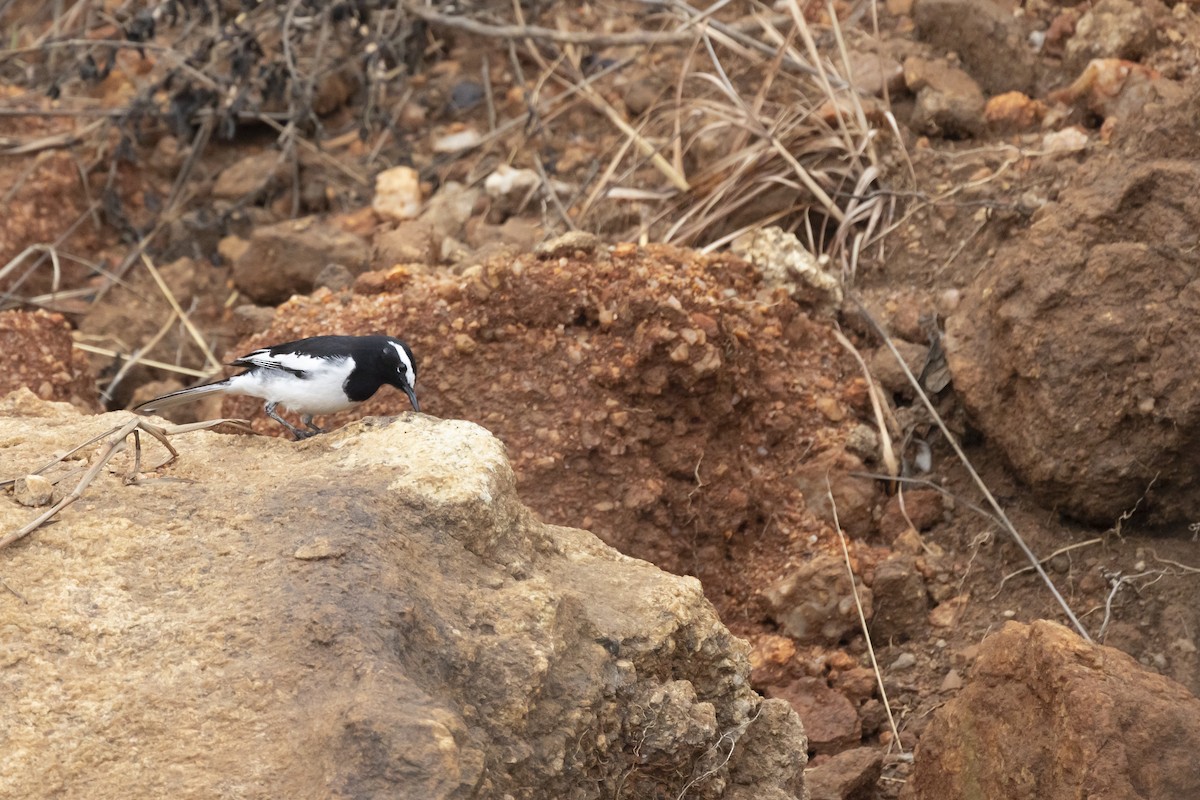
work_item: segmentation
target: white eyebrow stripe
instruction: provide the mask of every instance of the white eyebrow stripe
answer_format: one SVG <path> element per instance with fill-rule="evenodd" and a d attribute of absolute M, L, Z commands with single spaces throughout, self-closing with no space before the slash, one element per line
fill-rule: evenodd
<path fill-rule="evenodd" d="M 406 374 L 406 381 L 410 387 L 415 387 L 415 369 L 403 347 L 395 343 L 389 342 L 389 345 L 397 351 L 401 362 L 404 366 Z"/>

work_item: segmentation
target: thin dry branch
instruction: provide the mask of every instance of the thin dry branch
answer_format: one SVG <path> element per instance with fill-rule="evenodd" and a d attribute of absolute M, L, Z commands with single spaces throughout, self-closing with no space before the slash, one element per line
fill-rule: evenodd
<path fill-rule="evenodd" d="M 684 29 L 667 32 L 634 31 L 625 33 L 602 33 L 562 30 L 529 25 L 493 25 L 480 22 L 465 16 L 451 16 L 411 3 L 405 3 L 405 10 L 433 26 L 458 30 L 481 37 L 514 40 L 532 40 L 598 47 L 689 43 L 697 37 L 697 31 Z"/>
<path fill-rule="evenodd" d="M 834 334 L 838 341 L 855 359 L 859 365 L 868 386 L 868 390 L 879 433 L 883 461 L 889 475 L 894 479 L 900 475 L 900 465 L 894 451 L 888 421 L 890 411 L 882 397 L 882 393 L 875 381 L 864 359 L 851 342 L 838 330 L 834 328 Z M 890 421 L 893 427 L 898 425 L 893 417 Z"/>
<path fill-rule="evenodd" d="M 40 474 L 84 448 L 108 436 L 108 440 L 95 457 L 95 461 L 80 480 L 73 491 L 26 525 L 0 539 L 0 550 L 32 533 L 68 506 L 80 499 L 92 482 L 120 449 L 131 434 L 135 436 L 136 453 L 134 466 L 127 479 L 128 483 L 135 482 L 140 465 L 140 432 L 145 432 L 161 442 L 171 455 L 168 459 L 154 468 L 159 469 L 178 457 L 178 452 L 170 443 L 167 437 L 193 431 L 208 429 L 228 423 L 250 430 L 248 421 L 237 419 L 220 419 L 168 427 L 153 425 L 144 418 L 134 416 L 126 423 L 99 434 L 55 459 L 32 474 Z M 0 486 L 12 485 L 16 479 L 0 482 Z"/>
<path fill-rule="evenodd" d="M 1058 556 L 1077 549 L 1097 544 L 1102 544 L 1105 540 L 1101 537 L 1097 537 L 1088 540 L 1072 544 L 1058 549 L 1041 559 L 1040 563 L 1045 564 Z M 1033 566 L 1027 566 L 1009 573 L 1003 577 L 995 593 L 990 599 L 993 599 L 1001 593 L 1006 582 L 1010 579 L 1033 570 Z"/>
<path fill-rule="evenodd" d="M 68 131 L 32 139 L 22 139 L 14 137 L 0 137 L 0 156 L 11 156 L 29 154 L 46 150 L 72 146 L 83 140 L 86 136 L 107 123 L 108 119 L 100 119 L 89 124 L 77 131 Z"/>
<path fill-rule="evenodd" d="M 177 300 L 151 259 L 143 252 L 141 256 L 142 261 L 177 317 L 196 343 L 212 368 L 218 370 L 222 368 L 222 364 L 216 357 L 201 334 L 181 307 Z"/>
<path fill-rule="evenodd" d="M 836 503 L 828 476 L 826 475 L 827 496 L 831 505 L 834 525 L 839 537 L 850 582 L 850 586 L 874 673 L 876 677 L 877 685 L 893 736 L 893 740 L 900 753 L 904 753 L 897 726 L 892 713 L 884 684 L 883 677 L 876 658 L 865 615 L 857 589 L 845 534 L 839 523 Z"/>
<path fill-rule="evenodd" d="M 80 342 L 73 342 L 73 347 L 82 351 L 125 361 L 196 378 L 205 379 L 212 377 L 214 373 L 210 371 L 203 371 L 143 357 L 137 354 L 129 354 Z M 170 321 L 167 326 L 174 325 Z"/>
<path fill-rule="evenodd" d="M 908 367 L 891 338 L 859 299 L 855 296 L 854 300 L 864 318 L 888 348 L 928 412 L 941 431 L 977 487 L 981 491 L 1006 531 L 1025 555 L 1048 588 L 1080 636 L 1090 644 L 1093 640 L 1090 636 L 1042 566 L 1039 560 L 1008 518 L 1004 510 L 965 454 L 918 380 Z"/>

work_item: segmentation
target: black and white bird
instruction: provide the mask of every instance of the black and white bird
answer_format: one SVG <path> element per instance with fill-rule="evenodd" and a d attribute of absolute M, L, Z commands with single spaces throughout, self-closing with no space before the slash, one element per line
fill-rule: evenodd
<path fill-rule="evenodd" d="M 410 346 L 398 339 L 381 335 L 368 336 L 317 336 L 259 349 L 233 361 L 230 365 L 247 368 L 244 372 L 226 379 L 170 393 L 141 404 L 133 410 L 140 412 L 155 412 L 217 394 L 247 395 L 264 399 L 266 413 L 290 431 L 299 440 L 325 431 L 313 424 L 312 417 L 347 410 L 370 398 L 384 385 L 391 385 L 406 393 L 414 410 L 420 411 L 415 393 L 416 367 Z M 276 412 L 279 406 L 300 414 L 307 431 L 296 428 Z"/>

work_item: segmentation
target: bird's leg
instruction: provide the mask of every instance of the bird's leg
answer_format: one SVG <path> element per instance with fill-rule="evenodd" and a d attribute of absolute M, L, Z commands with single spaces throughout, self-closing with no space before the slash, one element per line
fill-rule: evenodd
<path fill-rule="evenodd" d="M 326 432 L 325 429 L 319 427 L 313 423 L 313 415 L 302 415 L 302 421 L 313 433 L 313 435 Z"/>
<path fill-rule="evenodd" d="M 311 432 L 303 431 L 293 426 L 278 414 L 276 412 L 277 403 L 273 402 L 269 402 L 265 404 L 266 414 L 289 430 L 297 441 L 313 435 Z"/>

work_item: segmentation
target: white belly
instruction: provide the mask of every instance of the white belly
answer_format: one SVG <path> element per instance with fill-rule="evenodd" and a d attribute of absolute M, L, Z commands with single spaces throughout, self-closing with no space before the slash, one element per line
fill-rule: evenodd
<path fill-rule="evenodd" d="M 342 388 L 354 365 L 353 360 L 347 359 L 340 362 L 328 362 L 307 371 L 304 379 L 287 372 L 273 369 L 258 369 L 230 380 L 229 392 L 257 397 L 269 401 L 274 401 L 286 409 L 302 415 L 321 415 L 339 412 L 359 404 L 348 401 Z"/>

